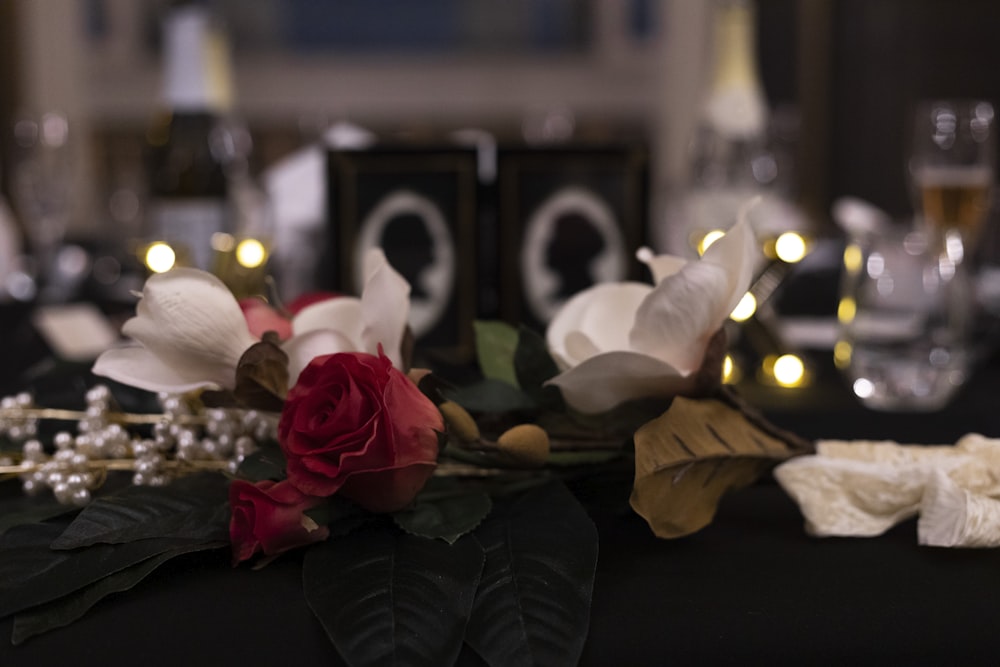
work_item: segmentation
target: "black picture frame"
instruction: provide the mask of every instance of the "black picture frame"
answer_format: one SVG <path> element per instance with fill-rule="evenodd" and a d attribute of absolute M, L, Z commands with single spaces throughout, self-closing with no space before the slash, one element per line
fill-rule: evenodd
<path fill-rule="evenodd" d="M 327 152 L 327 227 L 325 255 L 317 281 L 324 288 L 359 296 L 362 287 L 360 259 L 368 246 L 380 245 L 391 263 L 411 284 L 411 324 L 418 354 L 423 352 L 458 361 L 471 359 L 474 348 L 472 326 L 476 305 L 477 278 L 475 260 L 477 239 L 478 191 L 476 152 L 470 148 L 450 147 L 377 147 L 364 150 L 332 150 Z"/>
<path fill-rule="evenodd" d="M 559 306 L 575 293 L 599 281 L 615 281 L 645 277 L 644 269 L 635 258 L 635 251 L 648 241 L 649 158 L 645 146 L 625 144 L 608 146 L 548 147 L 502 147 L 498 153 L 497 201 L 500 251 L 499 272 L 501 318 L 513 324 L 523 324 L 542 332 Z"/>

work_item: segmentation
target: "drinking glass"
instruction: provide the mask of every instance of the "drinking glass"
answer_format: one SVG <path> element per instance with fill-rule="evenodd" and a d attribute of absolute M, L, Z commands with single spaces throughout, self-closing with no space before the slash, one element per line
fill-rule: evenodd
<path fill-rule="evenodd" d="M 35 263 L 35 278 L 42 285 L 41 296 L 44 300 L 62 300 L 57 257 L 63 243 L 71 210 L 71 171 L 69 135 L 69 123 L 64 115 L 54 112 L 48 112 L 38 115 L 23 115 L 14 122 L 14 145 L 11 178 L 12 202 L 21 219 L 29 248 Z"/>
<path fill-rule="evenodd" d="M 965 380 L 970 367 L 974 297 L 966 267 L 937 252 L 926 233 L 909 226 L 853 238 L 845 253 L 845 268 L 839 309 L 840 331 L 835 357 L 849 379 L 852 389 L 863 404 L 874 409 L 903 411 L 934 410 L 944 407 Z"/>
<path fill-rule="evenodd" d="M 994 109 L 990 102 L 982 100 L 934 100 L 920 103 L 915 117 L 912 148 L 909 165 L 909 176 L 917 203 L 934 249 L 947 254 L 952 262 L 963 262 L 978 239 L 989 209 L 994 179 Z"/>

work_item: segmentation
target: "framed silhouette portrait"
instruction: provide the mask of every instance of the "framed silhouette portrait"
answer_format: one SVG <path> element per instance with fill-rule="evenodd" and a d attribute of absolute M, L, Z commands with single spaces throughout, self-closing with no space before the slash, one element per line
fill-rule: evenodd
<path fill-rule="evenodd" d="M 328 227 L 326 261 L 320 281 L 327 288 L 359 295 L 364 283 L 363 258 L 369 249 L 381 247 L 390 263 L 411 284 L 409 325 L 420 350 L 468 357 L 473 350 L 471 322 L 475 312 L 476 270 L 474 263 L 476 243 L 477 195 L 476 151 L 461 149 L 374 148 L 362 151 L 330 151 L 328 159 Z"/>
<path fill-rule="evenodd" d="M 570 297 L 591 285 L 640 277 L 642 271 L 634 257 L 635 251 L 645 242 L 648 182 L 648 161 L 644 149 L 625 146 L 604 148 L 510 149 L 500 151 L 497 196 L 501 234 L 500 289 L 501 314 L 509 322 L 526 324 L 541 331 Z"/>

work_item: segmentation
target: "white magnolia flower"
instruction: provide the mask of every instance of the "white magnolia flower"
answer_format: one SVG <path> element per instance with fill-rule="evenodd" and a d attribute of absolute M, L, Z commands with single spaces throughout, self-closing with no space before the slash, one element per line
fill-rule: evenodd
<path fill-rule="evenodd" d="M 653 396 L 667 396 L 687 390 L 693 385 L 693 374 L 700 366 L 708 342 L 743 297 L 752 279 L 756 248 L 753 232 L 746 221 L 745 208 L 737 223 L 723 237 L 711 245 L 700 259 L 691 261 L 667 255 L 653 256 L 648 249 L 639 250 L 638 257 L 651 268 L 656 286 L 633 282 L 598 284 L 572 297 L 555 317 L 547 330 L 547 344 L 562 372 L 549 382 L 558 386 L 569 406 L 586 413 L 602 412 L 628 400 Z"/>
<path fill-rule="evenodd" d="M 388 262 L 381 249 L 372 249 L 365 255 L 364 262 L 365 284 L 360 298 L 341 297 L 312 304 L 298 313 L 292 321 L 293 337 L 282 346 L 289 357 L 289 386 L 294 385 L 300 373 L 313 357 L 340 352 L 364 352 L 376 355 L 380 343 L 384 353 L 398 370 L 403 368 L 401 347 L 410 311 L 410 285 Z"/>
<path fill-rule="evenodd" d="M 183 392 L 200 388 L 231 389 L 235 386 L 235 369 L 242 354 L 258 340 L 250 333 L 238 303 L 224 283 L 212 274 L 191 268 L 178 268 L 151 276 L 146 282 L 134 316 L 124 324 L 121 332 L 141 345 L 108 350 L 97 359 L 93 368 L 95 374 L 150 391 Z"/>

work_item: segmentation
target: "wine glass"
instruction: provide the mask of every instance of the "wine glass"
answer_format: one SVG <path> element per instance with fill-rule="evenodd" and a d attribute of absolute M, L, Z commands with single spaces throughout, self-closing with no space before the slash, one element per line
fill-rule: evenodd
<path fill-rule="evenodd" d="M 71 166 L 69 152 L 69 125 L 65 116 L 55 112 L 47 112 L 38 116 L 23 115 L 14 122 L 14 144 L 11 186 L 13 203 L 21 219 L 28 244 L 34 259 L 36 279 L 42 286 L 42 296 L 52 300 L 60 300 L 57 259 L 59 251 L 63 243 L 71 209 L 70 202 Z"/>
<path fill-rule="evenodd" d="M 915 119 L 909 174 L 922 219 L 937 250 L 952 263 L 959 264 L 968 259 L 966 255 L 979 239 L 989 209 L 994 179 L 995 142 L 994 133 L 994 109 L 990 102 L 982 100 L 959 100 L 947 99 L 928 101 L 919 104 Z"/>

